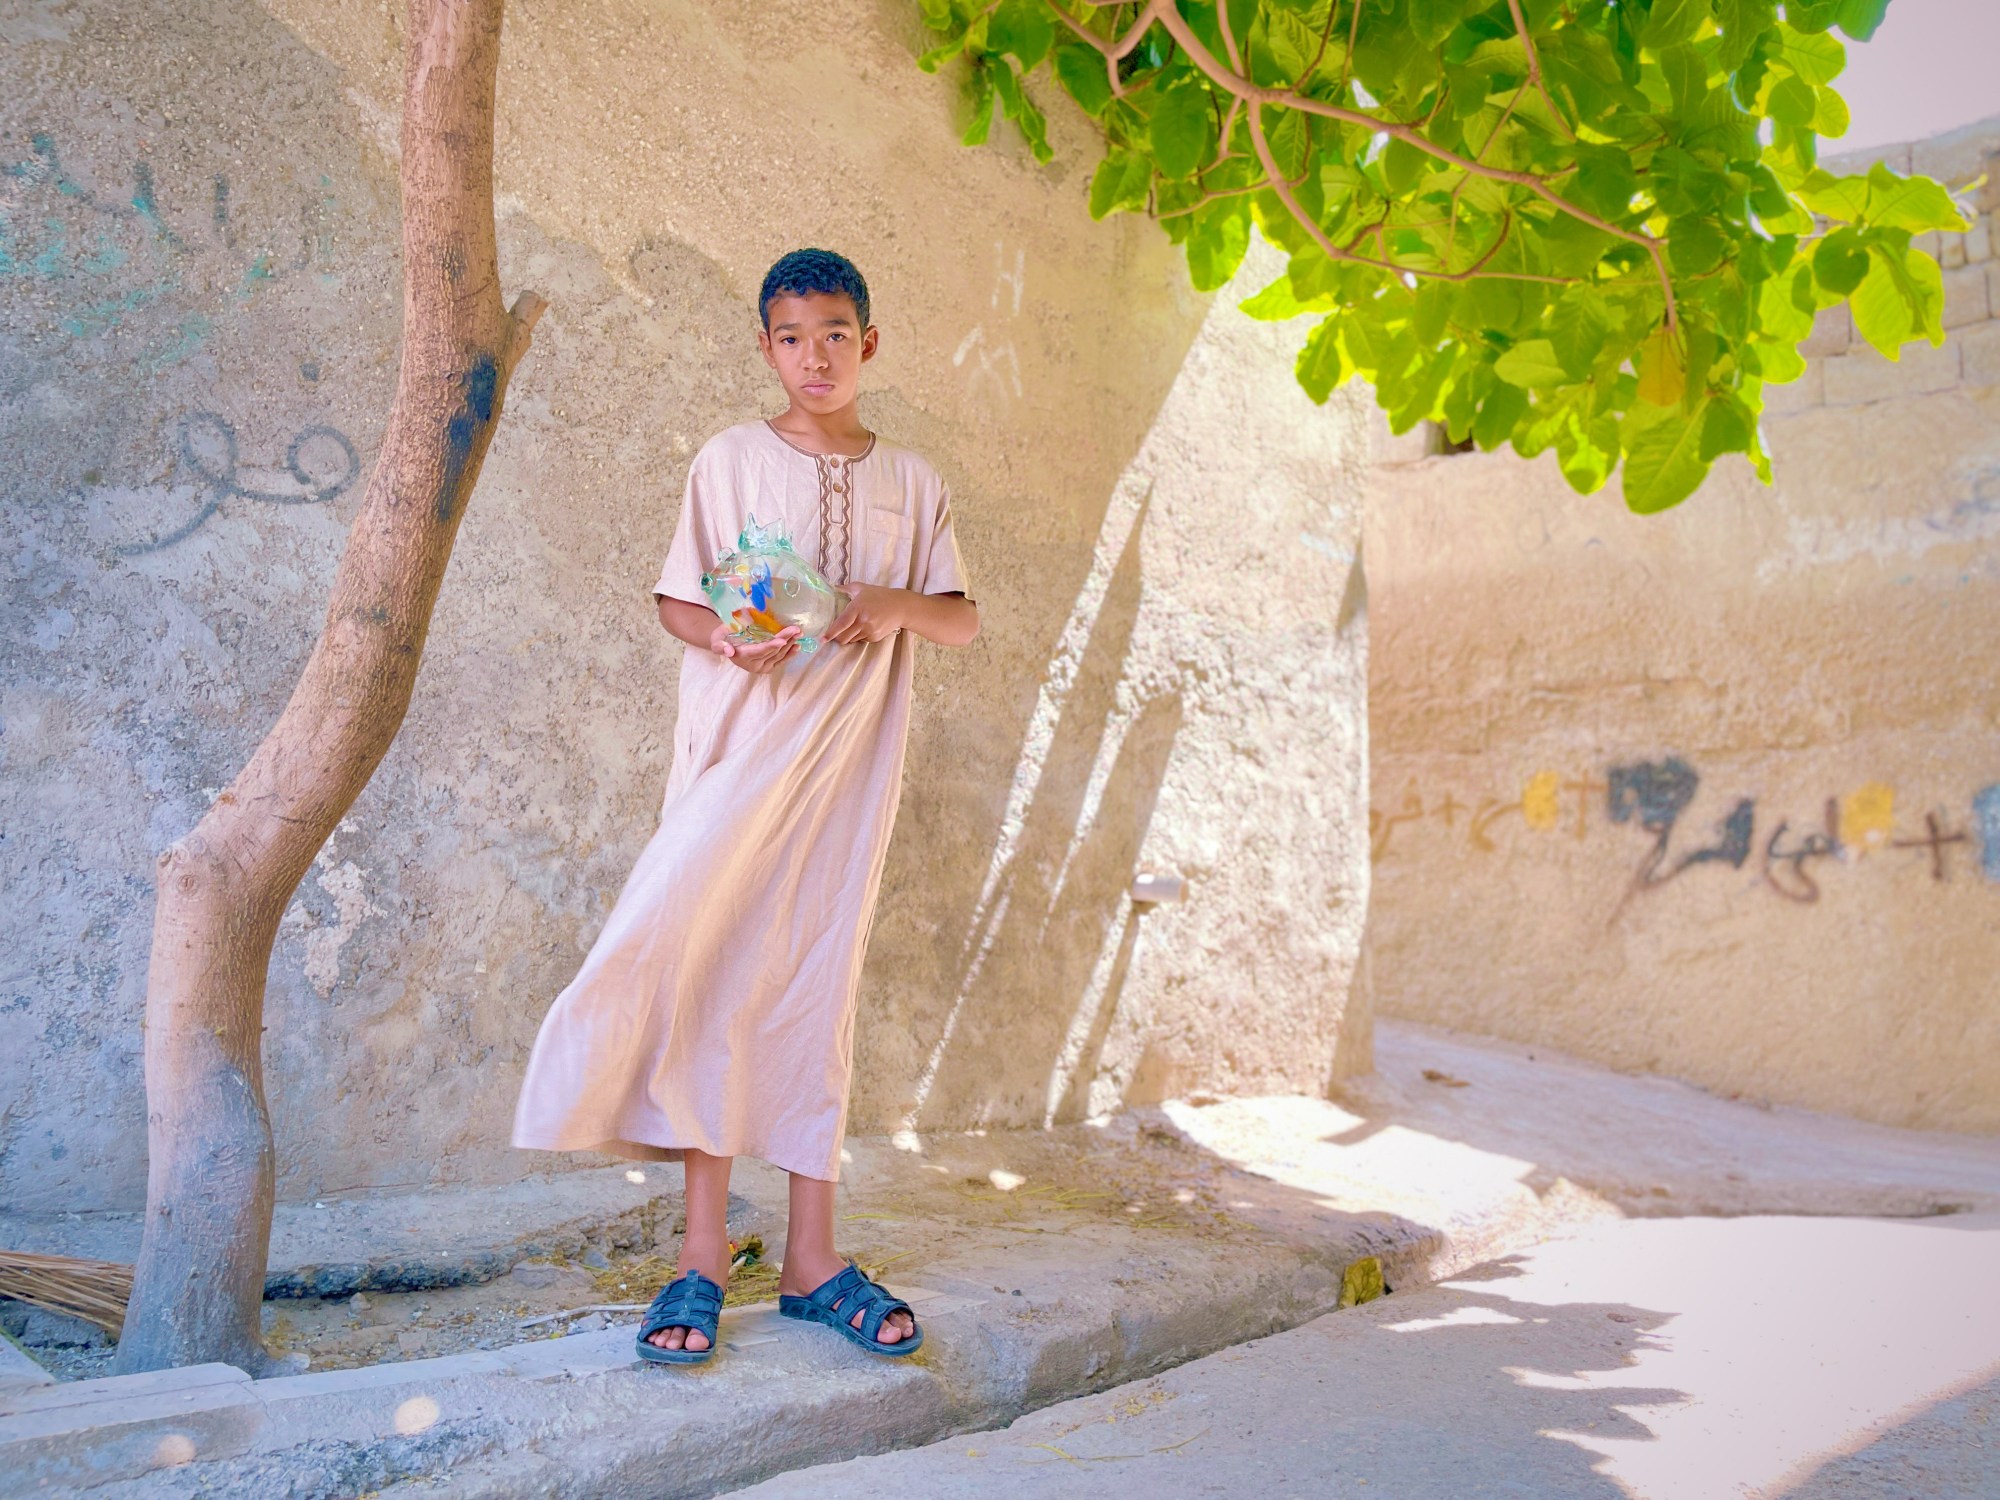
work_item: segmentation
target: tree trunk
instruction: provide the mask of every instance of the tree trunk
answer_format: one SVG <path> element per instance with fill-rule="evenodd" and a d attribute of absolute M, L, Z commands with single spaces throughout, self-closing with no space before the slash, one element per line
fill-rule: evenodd
<path fill-rule="evenodd" d="M 261 1070 L 262 1013 L 268 964 L 280 918 L 317 852 L 373 774 L 403 722 L 450 549 L 499 416 L 509 376 L 544 305 L 530 292 L 508 313 L 500 297 L 492 204 L 492 137 L 503 0 L 409 0 L 401 165 L 405 294 L 403 347 L 398 385 L 377 462 L 334 580 L 324 629 L 278 722 L 196 827 L 161 856 L 147 1000 L 145 1062 L 150 1157 L 145 1231 L 116 1365 L 121 1373 L 218 1360 L 261 1374 L 272 1366 L 259 1325 L 274 1196 L 272 1141 Z"/>

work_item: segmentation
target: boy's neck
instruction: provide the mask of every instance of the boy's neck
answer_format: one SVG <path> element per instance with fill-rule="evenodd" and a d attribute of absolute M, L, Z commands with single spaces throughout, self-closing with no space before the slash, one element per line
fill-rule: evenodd
<path fill-rule="evenodd" d="M 858 400 L 827 414 L 814 414 L 792 403 L 782 415 L 770 420 L 772 426 L 802 446 L 813 451 L 839 455 L 857 456 L 874 437 L 859 419 Z"/>

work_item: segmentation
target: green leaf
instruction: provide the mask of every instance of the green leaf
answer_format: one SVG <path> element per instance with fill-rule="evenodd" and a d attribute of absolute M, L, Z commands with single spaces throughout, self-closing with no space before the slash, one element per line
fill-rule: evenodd
<path fill-rule="evenodd" d="M 1836 24 L 1849 35 L 1860 41 L 1870 41 L 1885 16 L 1889 0 L 1840 0 L 1836 10 Z"/>
<path fill-rule="evenodd" d="M 1856 331 L 1889 360 L 1899 360 L 1902 344 L 1918 337 L 1930 336 L 1933 343 L 1943 342 L 1938 320 L 1942 302 L 1942 278 L 1936 261 L 1918 251 L 1897 251 L 1878 243 L 1868 247 L 1869 271 L 1854 292 L 1850 304 Z"/>
<path fill-rule="evenodd" d="M 1387 102 L 1395 99 L 1413 86 L 1419 86 L 1437 73 L 1437 53 L 1423 46 L 1409 28 L 1390 25 L 1362 26 L 1353 57 L 1354 73 L 1376 99 Z"/>
<path fill-rule="evenodd" d="M 1513 385 L 1533 388 L 1559 386 L 1570 378 L 1551 341 L 1546 339 L 1531 339 L 1516 345 L 1500 356 L 1493 367 L 1501 379 Z"/>
<path fill-rule="evenodd" d="M 1829 84 L 1845 68 L 1845 47 L 1833 36 L 1803 34 L 1782 23 L 1778 29 L 1780 40 L 1776 55 L 1790 70 L 1808 83 L 1815 85 Z"/>
<path fill-rule="evenodd" d="M 1683 117 L 1691 117 L 1700 109 L 1708 92 L 1707 74 L 1708 70 L 1707 56 L 1693 44 L 1684 42 L 1665 49 L 1659 57 L 1659 63 L 1668 85 L 1669 96 L 1675 113 Z"/>
<path fill-rule="evenodd" d="M 1340 314 L 1331 314 L 1315 326 L 1297 357 L 1294 370 L 1300 384 L 1316 403 L 1324 404 L 1333 390 L 1345 381 L 1352 372 L 1346 363 L 1340 345 Z"/>
<path fill-rule="evenodd" d="M 1304 175 L 1310 149 L 1310 129 L 1307 115 L 1295 110 L 1284 110 L 1268 131 L 1268 141 L 1280 170 L 1288 181 L 1294 181 Z"/>
<path fill-rule="evenodd" d="M 1586 377 L 1605 345 L 1609 329 L 1609 316 L 1600 293 L 1591 288 L 1577 287 L 1564 292 L 1551 313 L 1548 324 L 1551 345 L 1564 372 L 1573 380 Z"/>
<path fill-rule="evenodd" d="M 1018 124 L 1037 161 L 1046 163 L 1054 155 L 1046 139 L 1046 123 L 1041 111 L 1024 92 L 1011 64 L 999 55 L 989 55 L 984 62 L 992 75 L 993 86 L 1005 116 Z"/>
<path fill-rule="evenodd" d="M 1870 271 L 1868 247 L 1857 230 L 1849 226 L 1835 232 L 1820 242 L 1814 253 L 1812 263 L 1814 276 L 1818 284 L 1837 297 L 1846 297 L 1855 292 Z"/>
<path fill-rule="evenodd" d="M 1718 222 L 1708 217 L 1677 218 L 1672 221 L 1667 241 L 1667 251 L 1671 271 L 1681 277 L 1697 277 L 1706 275 L 1720 266 L 1728 251 L 1728 243 Z"/>
<path fill-rule="evenodd" d="M 1765 108 L 1771 119 L 1798 127 L 1811 124 L 1817 110 L 1817 100 L 1814 87 L 1794 74 L 1777 82 L 1766 97 Z"/>
<path fill-rule="evenodd" d="M 1638 192 L 1639 183 L 1629 152 L 1610 146 L 1580 145 L 1575 149 L 1579 167 L 1568 195 L 1581 207 L 1615 223 L 1629 216 L 1632 197 Z"/>
<path fill-rule="evenodd" d="M 987 48 L 992 51 L 1013 53 L 1023 73 L 1030 71 L 1047 56 L 1054 41 L 1055 22 L 1044 0 L 1002 0 L 988 22 Z"/>
<path fill-rule="evenodd" d="M 1056 49 L 1053 67 L 1059 82 L 1085 112 L 1094 116 L 1101 115 L 1113 97 L 1105 60 L 1096 50 L 1081 44 L 1065 44 Z"/>
<path fill-rule="evenodd" d="M 1940 183 L 1925 177 L 1899 178 L 1879 161 L 1872 166 L 1867 177 L 1868 194 L 1864 216 L 1869 226 L 1903 229 L 1918 233 L 1940 228 L 1960 231 L 1970 228 L 1953 199 Z"/>
<path fill-rule="evenodd" d="M 1710 465 L 1700 457 L 1702 431 L 1706 420 L 1705 408 L 1690 417 L 1678 405 L 1668 408 L 1642 404 L 1634 407 L 1625 419 L 1620 433 L 1625 451 L 1623 494 L 1628 508 L 1638 514 L 1654 514 L 1677 505 L 1692 495 L 1706 476 Z"/>
<path fill-rule="evenodd" d="M 965 89 L 968 122 L 961 136 L 961 142 L 969 147 L 984 144 L 989 138 L 995 94 L 992 73 L 984 66 L 972 68 L 968 76 Z"/>
<path fill-rule="evenodd" d="M 1555 436 L 1559 467 L 1565 479 L 1578 494 L 1591 494 L 1604 486 L 1617 461 L 1619 453 L 1618 423 L 1614 417 L 1607 415 L 1587 420 L 1573 411 L 1567 422 L 1557 427 Z"/>
<path fill-rule="evenodd" d="M 1437 159 L 1430 154 L 1400 138 L 1391 139 L 1383 154 L 1382 161 L 1383 179 L 1392 196 L 1401 197 L 1408 193 Z"/>
<path fill-rule="evenodd" d="M 1644 185 L 1651 190 L 1660 207 L 1673 217 L 1694 217 L 1719 208 L 1729 194 L 1730 186 L 1727 176 L 1692 153 L 1674 146 L 1666 146 L 1654 153 Z"/>
<path fill-rule="evenodd" d="M 1733 72 L 1747 60 L 1759 37 L 1776 23 L 1777 15 L 1777 0 L 1716 0 L 1716 18 L 1723 34 L 1717 50 L 1717 60 L 1725 71 Z"/>
<path fill-rule="evenodd" d="M 1498 382 L 1481 406 L 1473 425 L 1474 440 L 1482 451 L 1491 452 L 1506 443 L 1529 408 L 1529 398 L 1526 389 L 1505 382 Z"/>
<path fill-rule="evenodd" d="M 1253 71 L 1258 81 L 1269 86 L 1289 87 L 1302 79 L 1319 49 L 1320 36 L 1303 17 L 1281 7 L 1267 6 L 1261 13 L 1248 38 Z"/>
<path fill-rule="evenodd" d="M 1247 198 L 1235 197 L 1210 203 L 1194 215 L 1195 225 L 1185 245 L 1192 282 L 1196 289 L 1204 292 L 1220 290 L 1235 274 L 1249 248 L 1250 214 Z"/>
<path fill-rule="evenodd" d="M 1641 345 L 1637 363 L 1638 382 L 1637 393 L 1641 401 L 1658 407 L 1677 406 L 1681 403 L 1686 382 L 1685 346 L 1679 334 L 1663 325 Z"/>
<path fill-rule="evenodd" d="M 1145 207 L 1152 176 L 1151 162 L 1146 156 L 1127 151 L 1113 150 L 1100 162 L 1093 176 L 1089 193 L 1089 211 L 1093 219 L 1101 219 L 1121 209 L 1142 211 Z"/>
<path fill-rule="evenodd" d="M 1709 464 L 1726 452 L 1749 452 L 1754 439 L 1754 426 L 1747 409 L 1738 397 L 1730 396 L 1709 402 L 1701 433 L 1699 458 Z"/>
<path fill-rule="evenodd" d="M 1867 178 L 1860 176 L 1835 177 L 1824 170 L 1814 170 L 1796 190 L 1806 207 L 1815 213 L 1837 220 L 1853 223 L 1861 220 L 1866 213 L 1872 189 Z"/>
<path fill-rule="evenodd" d="M 935 73 L 946 62 L 957 56 L 966 49 L 970 32 L 961 33 L 922 53 L 917 59 L 917 65 L 922 72 Z"/>
<path fill-rule="evenodd" d="M 1274 280 L 1255 294 L 1239 303 L 1240 310 L 1255 320 L 1276 322 L 1285 321 L 1316 309 L 1316 301 L 1301 301 L 1295 293 L 1292 278 L 1287 275 Z"/>
<path fill-rule="evenodd" d="M 1433 48 L 1456 28 L 1464 7 L 1460 0 L 1410 0 L 1407 24 L 1422 45 Z"/>
<path fill-rule="evenodd" d="M 1704 21 L 1709 19 L 1709 0 L 1653 0 L 1652 5 L 1638 25 L 1637 36 L 1640 45 L 1657 53 L 1665 48 L 1692 40 Z"/>
<path fill-rule="evenodd" d="M 1215 126 L 1209 89 L 1194 83 L 1162 91 L 1154 103 L 1149 125 L 1153 152 L 1162 172 L 1171 177 L 1188 177 L 1207 160 L 1212 148 Z"/>

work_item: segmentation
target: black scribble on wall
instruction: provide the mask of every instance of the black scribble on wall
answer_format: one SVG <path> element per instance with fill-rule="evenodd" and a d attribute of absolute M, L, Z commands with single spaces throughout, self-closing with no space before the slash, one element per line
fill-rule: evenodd
<path fill-rule="evenodd" d="M 1667 852 L 1675 827 L 1699 788 L 1700 776 L 1681 758 L 1671 757 L 1664 760 L 1612 767 L 1607 778 L 1608 817 L 1615 823 L 1637 822 L 1655 838 L 1635 873 L 1634 890 L 1666 884 L 1693 865 L 1719 861 L 1741 869 L 1751 853 L 1754 828 L 1755 800 L 1743 797 L 1718 825 L 1715 844 L 1686 853 L 1668 867 Z"/>
<path fill-rule="evenodd" d="M 324 504 L 337 498 L 351 487 L 359 471 L 359 458 L 350 440 L 338 428 L 318 423 L 300 429 L 288 446 L 283 465 L 300 487 L 295 493 L 252 488 L 240 480 L 237 436 L 232 425 L 218 413 L 202 411 L 183 419 L 179 429 L 179 460 L 207 489 L 207 498 L 195 516 L 181 527 L 146 542 L 119 547 L 120 554 L 131 556 L 154 553 L 176 545 L 202 528 L 231 497 L 275 505 Z"/>
<path fill-rule="evenodd" d="M 1824 831 L 1804 833 L 1790 849 L 1780 848 L 1790 827 L 1788 820 L 1781 820 L 1766 843 L 1763 859 L 1763 878 L 1779 894 L 1797 903 L 1813 903 L 1820 899 L 1820 888 L 1807 866 L 1811 862 L 1840 855 L 1843 847 L 1838 834 L 1838 800 L 1829 797 L 1824 806 Z M 1790 875 L 1780 878 L 1779 867 L 1789 867 Z"/>
<path fill-rule="evenodd" d="M 1963 830 L 1946 831 L 1944 822 L 1936 810 L 1925 813 L 1926 836 L 1922 838 L 1892 838 L 1891 847 L 1902 849 L 1928 851 L 1933 881 L 1943 883 L 1949 879 L 1945 851 L 1952 844 L 1967 844 L 1971 842 L 1969 835 Z"/>

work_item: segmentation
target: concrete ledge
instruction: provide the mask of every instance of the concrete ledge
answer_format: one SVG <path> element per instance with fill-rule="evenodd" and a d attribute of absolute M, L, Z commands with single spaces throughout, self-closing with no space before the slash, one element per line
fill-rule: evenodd
<path fill-rule="evenodd" d="M 674 1497 L 706 1495 L 810 1463 L 921 1444 L 969 1427 L 985 1427 L 1068 1396 L 1102 1389 L 1333 1310 L 1341 1295 L 1340 1257 L 1369 1247 L 1329 1245 L 1324 1264 L 1272 1246 L 1238 1259 L 1185 1243 L 1163 1250 L 1138 1231 L 1115 1230 L 929 1276 L 932 1286 L 903 1288 L 927 1327 L 927 1349 L 908 1364 L 875 1358 L 821 1330 L 779 1319 L 771 1304 L 729 1310 L 713 1367 L 677 1371 L 640 1364 L 631 1352 L 636 1323 L 502 1351 L 260 1381 L 219 1366 L 46 1388 L 52 1398 L 0 1418 L 0 1464 L 29 1490 L 119 1495 L 343 1496 L 412 1479 L 429 1493 L 506 1497 L 524 1494 L 524 1465 L 554 1464 L 562 1479 L 548 1493 Z M 1145 1273 L 1113 1285 L 1105 1272 L 1121 1267 Z M 1378 1248 L 1404 1248 L 1392 1234 Z"/>

